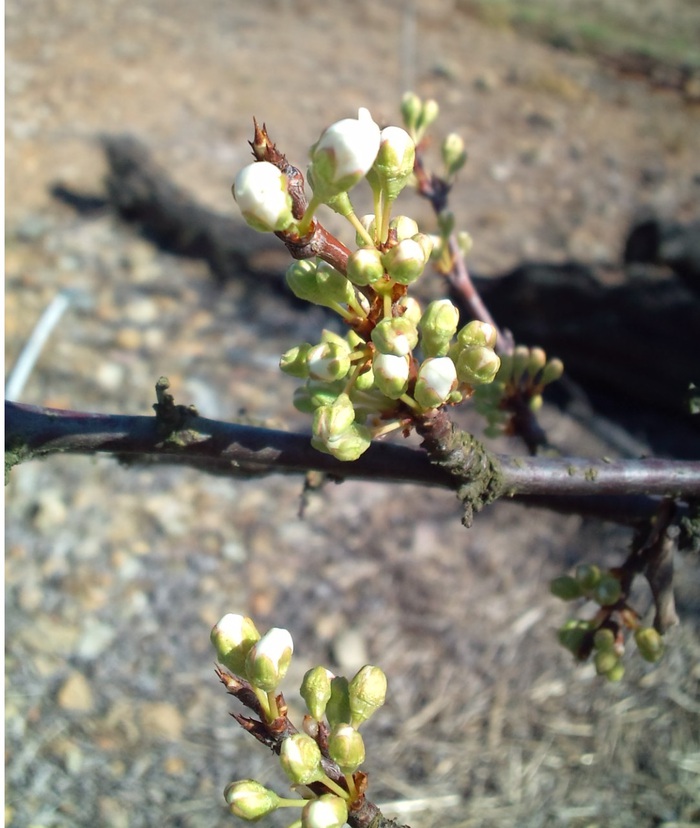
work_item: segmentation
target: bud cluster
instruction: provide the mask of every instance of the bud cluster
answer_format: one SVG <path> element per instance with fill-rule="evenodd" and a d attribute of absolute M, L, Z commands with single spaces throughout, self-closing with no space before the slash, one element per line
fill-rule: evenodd
<path fill-rule="evenodd" d="M 625 634 L 632 631 L 639 653 L 645 660 L 654 663 L 663 656 L 664 646 L 662 637 L 656 629 L 642 626 L 638 615 L 627 603 L 627 596 L 623 588 L 620 570 L 602 570 L 596 565 L 582 564 L 577 567 L 574 575 L 564 575 L 556 578 L 549 584 L 552 594 L 564 601 L 583 599 L 597 603 L 600 607 L 594 618 L 587 620 L 574 618 L 567 620 L 558 633 L 559 642 L 581 662 L 592 657 L 597 673 L 611 681 L 620 681 L 624 674 L 622 659 L 625 647 Z"/>
<path fill-rule="evenodd" d="M 563 363 L 557 358 L 549 359 L 542 348 L 536 347 L 516 346 L 511 353 L 502 355 L 500 367 L 493 382 L 478 389 L 474 398 L 475 407 L 487 420 L 488 426 L 484 434 L 494 437 L 504 433 L 510 433 L 510 425 L 514 414 L 524 406 L 535 412 L 541 408 L 543 401 L 542 394 L 545 386 L 561 378 L 564 370 Z"/>
<path fill-rule="evenodd" d="M 302 732 L 297 732 L 291 723 L 269 717 L 268 722 L 278 733 L 285 732 L 279 751 L 280 765 L 303 799 L 283 798 L 254 780 L 249 779 L 233 782 L 226 789 L 224 795 L 231 813 L 249 821 L 256 821 L 278 809 L 286 807 L 301 807 L 301 818 L 293 824 L 302 828 L 341 828 L 347 820 L 349 805 L 360 796 L 354 775 L 365 759 L 365 746 L 359 729 L 384 703 L 387 690 L 386 677 L 380 668 L 366 664 L 350 681 L 320 666 L 310 669 L 304 677 L 299 691 L 308 709 Z M 214 626 L 211 636 L 219 661 L 238 677 L 244 679 L 256 693 L 269 694 L 275 692 L 288 667 L 293 647 L 290 632 L 276 628 L 261 637 L 250 618 L 228 613 Z M 286 707 L 279 715 L 286 717 Z"/>

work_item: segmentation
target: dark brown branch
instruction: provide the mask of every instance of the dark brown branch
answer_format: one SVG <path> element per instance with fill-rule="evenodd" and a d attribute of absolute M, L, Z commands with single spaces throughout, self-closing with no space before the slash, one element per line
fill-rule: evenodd
<path fill-rule="evenodd" d="M 355 463 L 343 463 L 311 448 L 308 436 L 216 421 L 192 415 L 178 431 L 168 431 L 157 417 L 94 414 L 50 409 L 6 402 L 6 460 L 8 468 L 26 459 L 64 452 L 82 454 L 106 453 L 140 462 L 167 461 L 234 476 L 283 473 L 301 474 L 314 469 L 342 479 L 365 479 L 446 487 L 455 490 L 474 484 L 477 473 L 487 469 L 491 479 L 480 484 L 491 488 L 489 499 L 508 497 L 559 510 L 598 514 L 625 523 L 650 518 L 659 506 L 649 495 L 691 499 L 700 497 L 700 463 L 663 460 L 616 461 L 498 456 L 489 452 L 477 441 L 471 440 L 472 450 L 486 453 L 477 463 L 470 459 L 466 472 L 464 465 L 449 469 L 432 464 L 424 452 L 391 443 L 376 443 Z"/>

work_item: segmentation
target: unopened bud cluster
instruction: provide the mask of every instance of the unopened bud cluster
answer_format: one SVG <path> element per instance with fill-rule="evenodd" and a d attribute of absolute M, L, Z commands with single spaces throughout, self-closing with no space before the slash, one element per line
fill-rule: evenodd
<path fill-rule="evenodd" d="M 384 703 L 387 690 L 386 677 L 380 668 L 366 664 L 350 681 L 320 666 L 311 669 L 304 676 L 300 691 L 308 711 L 300 733 L 288 724 L 290 734 L 282 741 L 279 758 L 282 769 L 305 799 L 283 798 L 251 778 L 234 782 L 226 788 L 224 795 L 231 813 L 249 821 L 255 821 L 283 807 L 301 807 L 301 818 L 292 824 L 304 828 L 340 828 L 346 823 L 349 806 L 358 795 L 354 775 L 365 759 L 365 745 L 359 729 Z M 289 631 L 276 629 L 260 637 L 251 619 L 238 615 L 228 614 L 213 628 L 211 636 L 219 661 L 233 673 L 248 682 L 252 688 L 270 693 L 275 691 L 289 664 L 293 647 Z M 332 778 L 327 775 L 336 769 Z M 274 643 L 266 645 L 266 638 Z"/>
<path fill-rule="evenodd" d="M 597 673 L 611 681 L 620 681 L 625 673 L 622 658 L 625 647 L 625 633 L 632 629 L 639 653 L 645 660 L 654 663 L 662 657 L 664 649 L 663 637 L 654 628 L 642 626 L 636 612 L 627 605 L 619 574 L 613 570 L 602 570 L 596 565 L 582 564 L 577 567 L 574 575 L 563 575 L 549 583 L 552 594 L 565 601 L 584 599 L 597 603 L 600 608 L 593 619 L 585 620 L 574 618 L 567 620 L 558 633 L 559 642 L 581 662 L 592 657 Z"/>
<path fill-rule="evenodd" d="M 324 329 L 318 342 L 302 342 L 284 353 L 279 366 L 286 373 L 305 381 L 293 398 L 296 408 L 313 416 L 312 445 L 344 461 L 354 461 L 368 448 L 372 439 L 399 428 L 405 429 L 432 409 L 459 402 L 496 377 L 501 361 L 494 351 L 497 331 L 490 325 L 475 321 L 459 329 L 459 310 L 448 300 L 438 300 L 423 308 L 408 294 L 410 286 L 421 276 L 433 252 L 433 238 L 419 231 L 415 221 L 405 216 L 391 217 L 392 204 L 413 175 L 416 144 L 437 115 L 437 105 L 408 94 L 402 107 L 407 130 L 393 125 L 380 130 L 366 109 L 360 109 L 357 119 L 343 119 L 327 129 L 312 148 L 307 180 L 313 192 L 304 216 L 295 222 L 286 192 L 284 173 L 262 160 L 249 165 L 235 178 L 234 195 L 247 221 L 256 229 L 273 231 L 299 239 L 315 224 L 314 211 L 323 203 L 348 219 L 355 231 L 357 248 L 344 260 L 303 259 L 294 262 L 287 271 L 286 282 L 297 298 L 331 309 L 341 317 L 347 329 L 344 335 Z M 364 177 L 374 195 L 374 213 L 358 219 L 347 194 Z M 443 159 L 450 176 L 467 160 L 462 141 L 450 135 L 443 146 Z"/>
<path fill-rule="evenodd" d="M 524 403 L 534 412 L 538 411 L 543 403 L 542 393 L 546 386 L 561 378 L 564 370 L 563 363 L 557 358 L 549 359 L 542 348 L 534 347 L 516 346 L 511 353 L 502 355 L 500 367 L 493 382 L 477 389 L 474 398 L 474 406 L 487 420 L 488 426 L 484 434 L 494 437 L 508 432 L 513 413 Z"/>

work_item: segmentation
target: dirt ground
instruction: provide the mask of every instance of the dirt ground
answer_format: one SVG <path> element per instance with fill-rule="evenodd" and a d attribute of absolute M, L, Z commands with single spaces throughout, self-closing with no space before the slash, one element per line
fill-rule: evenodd
<path fill-rule="evenodd" d="M 289 627 L 298 649 L 286 687 L 293 706 L 295 682 L 316 662 L 347 673 L 368 661 L 381 664 L 390 679 L 389 703 L 366 728 L 371 797 L 412 827 L 678 828 L 700 823 L 700 576 L 696 561 L 678 560 L 681 625 L 669 634 L 669 654 L 657 668 L 630 657 L 625 682 L 608 686 L 556 648 L 553 637 L 567 610 L 548 595 L 547 580 L 581 560 L 619 561 L 629 537 L 617 528 L 502 504 L 487 510 L 466 533 L 451 493 L 350 482 L 323 490 L 299 519 L 300 480 L 233 481 L 164 469 L 129 469 L 108 460 L 62 457 L 14 469 L 6 493 L 6 824 L 14 828 L 76 826 L 209 828 L 233 824 L 221 795 L 227 782 L 250 775 L 286 790 L 264 749 L 246 740 L 227 715 L 232 706 L 215 679 L 208 629 L 226 611 L 250 612 L 261 626 Z M 74 298 L 20 397 L 24 402 L 95 411 L 149 414 L 157 377 L 168 375 L 178 402 L 196 404 L 205 417 L 232 419 L 242 409 L 257 420 L 296 429 L 308 425 L 291 406 L 292 383 L 275 368 L 281 351 L 318 333 L 319 314 L 294 312 L 284 296 L 245 293 L 235 281 L 217 289 L 203 263 L 162 254 L 108 211 L 82 218 L 48 194 L 54 181 L 99 194 L 105 165 L 96 136 L 123 131 L 139 137 L 174 178 L 210 208 L 231 212 L 233 233 L 243 233 L 230 197 L 230 181 L 248 157 L 252 115 L 264 121 L 283 150 L 303 167 L 308 147 L 327 124 L 366 105 L 380 123 L 397 123 L 398 97 L 408 86 L 442 104 L 436 133 L 461 132 L 471 155 L 452 198 L 458 221 L 476 239 L 470 265 L 483 274 L 502 271 L 525 258 L 588 261 L 614 279 L 626 228 L 643 209 L 681 220 L 700 219 L 700 111 L 680 96 L 614 73 L 591 57 L 561 51 L 465 15 L 459 2 L 413 3 L 267 0 L 249 4 L 233 0 L 76 3 L 69 0 L 8 0 L 6 7 L 6 366 L 10 368 L 41 313 L 61 289 Z M 542 416 L 554 442 L 573 454 L 612 453 L 587 431 L 546 408 Z M 431 226 L 426 206 L 407 194 L 402 209 Z"/>

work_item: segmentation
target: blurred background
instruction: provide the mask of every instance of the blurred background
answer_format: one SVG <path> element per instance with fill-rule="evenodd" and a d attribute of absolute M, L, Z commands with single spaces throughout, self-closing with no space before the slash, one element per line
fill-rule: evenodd
<path fill-rule="evenodd" d="M 678 559 L 681 626 L 669 634 L 669 653 L 658 667 L 631 657 L 624 683 L 609 687 L 558 649 L 554 638 L 567 610 L 548 595 L 548 580 L 581 560 L 619 563 L 630 537 L 613 526 L 498 503 L 464 531 L 453 494 L 411 487 L 346 482 L 315 494 L 300 519 L 301 479 L 229 480 L 164 468 L 126 468 L 104 458 L 56 457 L 13 469 L 6 492 L 6 824 L 10 826 L 215 826 L 233 824 L 221 795 L 228 781 L 253 775 L 283 791 L 286 785 L 263 748 L 242 735 L 227 713 L 234 707 L 215 678 L 208 630 L 227 611 L 250 613 L 261 628 L 286 626 L 298 648 L 286 687 L 293 707 L 295 682 L 316 662 L 349 674 L 366 662 L 379 663 L 389 676 L 389 703 L 366 728 L 371 797 L 410 826 L 619 826 L 680 828 L 700 822 L 700 583 L 697 560 Z M 232 179 L 249 158 L 254 114 L 293 163 L 304 167 L 309 147 L 326 125 L 366 105 L 380 124 L 399 123 L 399 97 L 408 88 L 442 107 L 427 158 L 436 161 L 439 139 L 451 130 L 463 135 L 471 157 L 451 196 L 458 224 L 475 238 L 469 267 L 489 278 L 527 261 L 584 263 L 607 286 L 626 284 L 622 251 L 629 228 L 643 214 L 686 224 L 700 219 L 700 7 L 691 0 L 565 2 L 341 0 L 228 0 L 77 3 L 73 0 L 9 0 L 6 4 L 6 370 L 10 369 L 45 308 L 63 291 L 71 301 L 18 398 L 23 402 L 88 411 L 150 414 L 157 377 L 168 375 L 175 398 L 212 418 L 248 417 L 273 427 L 308 428 L 290 401 L 295 383 L 276 370 L 280 352 L 317 334 L 326 317 L 317 309 L 293 306 L 277 278 L 287 265 L 283 246 L 242 226 L 229 193 Z M 242 255 L 222 279 L 202 256 L 183 257 L 155 244 L 114 209 L 102 136 L 137 138 L 159 169 L 204 209 L 226 216 Z M 547 404 L 542 417 L 552 440 L 570 454 L 616 454 L 621 444 L 591 421 L 575 422 Z M 405 193 L 399 208 L 432 230 L 429 206 Z M 358 192 L 358 212 L 369 205 L 367 193 Z"/>

